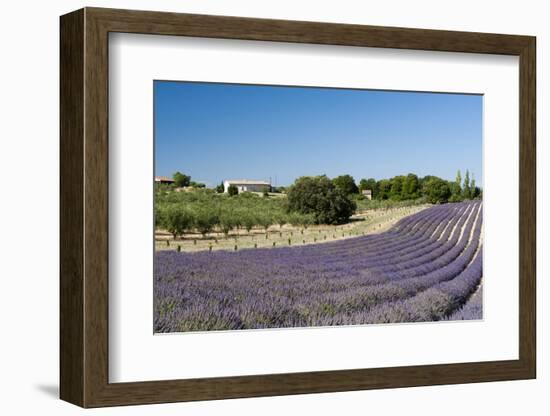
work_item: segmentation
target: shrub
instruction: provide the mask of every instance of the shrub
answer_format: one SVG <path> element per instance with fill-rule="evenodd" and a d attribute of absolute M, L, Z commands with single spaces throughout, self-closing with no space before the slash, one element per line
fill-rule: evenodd
<path fill-rule="evenodd" d="M 174 185 L 177 187 L 185 187 L 190 185 L 191 177 L 191 176 L 186 175 L 178 171 L 173 175 Z"/>
<path fill-rule="evenodd" d="M 230 185 L 228 188 L 228 192 L 229 196 L 234 196 L 238 194 L 238 188 L 234 185 Z"/>

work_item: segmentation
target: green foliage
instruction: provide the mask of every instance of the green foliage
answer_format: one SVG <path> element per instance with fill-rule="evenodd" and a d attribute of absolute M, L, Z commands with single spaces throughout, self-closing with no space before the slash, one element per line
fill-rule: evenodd
<path fill-rule="evenodd" d="M 457 193 L 455 190 L 455 183 L 453 182 L 448 184 L 451 192 L 451 196 L 449 197 L 448 202 L 460 202 L 464 200 L 461 193 Z"/>
<path fill-rule="evenodd" d="M 457 173 L 456 177 L 454 182 L 449 182 L 449 186 L 451 193 L 451 195 L 449 199 L 449 202 L 458 202 L 463 201 L 464 197 L 462 189 L 462 179 L 460 170 L 458 170 Z"/>
<path fill-rule="evenodd" d="M 189 184 L 189 186 L 196 188 L 204 188 L 207 186 L 203 183 L 195 182 L 196 181 L 191 181 Z"/>
<path fill-rule="evenodd" d="M 262 212 L 257 215 L 256 220 L 257 224 L 264 228 L 267 232 L 267 230 L 270 226 L 274 224 L 274 219 L 270 212 Z"/>
<path fill-rule="evenodd" d="M 160 225 L 173 235 L 174 239 L 181 235 L 193 227 L 194 221 L 192 214 L 186 208 L 173 204 L 171 204 L 163 208 L 159 209 L 158 213 L 159 217 L 158 221 Z"/>
<path fill-rule="evenodd" d="M 208 233 L 210 233 L 219 222 L 219 217 L 215 210 L 207 206 L 203 206 L 198 208 L 195 212 L 195 216 L 194 221 L 196 227 L 199 232 L 204 236 Z"/>
<path fill-rule="evenodd" d="M 300 212 L 290 212 L 287 217 L 290 224 L 296 227 L 300 226 L 302 221 L 300 216 L 304 215 L 299 213 Z"/>
<path fill-rule="evenodd" d="M 311 214 L 302 214 L 300 220 L 300 225 L 306 229 L 311 225 L 315 224 L 315 216 Z"/>
<path fill-rule="evenodd" d="M 406 200 L 417 199 L 420 195 L 420 184 L 418 176 L 414 174 L 410 173 L 403 179 L 401 194 L 401 200 Z"/>
<path fill-rule="evenodd" d="M 470 177 L 469 172 L 467 169 L 466 171 L 463 185 L 462 194 L 465 199 L 471 199 Z"/>
<path fill-rule="evenodd" d="M 173 175 L 174 185 L 177 187 L 183 187 L 190 186 L 191 178 L 191 176 L 186 175 L 178 171 L 179 172 L 174 173 Z"/>
<path fill-rule="evenodd" d="M 273 217 L 274 223 L 278 224 L 281 228 L 286 224 L 289 222 L 287 213 L 285 212 L 276 212 Z"/>
<path fill-rule="evenodd" d="M 451 190 L 449 186 L 448 182 L 442 179 L 434 177 L 428 180 L 425 184 L 425 190 L 428 201 L 433 204 L 440 203 L 447 203 L 451 194 Z"/>
<path fill-rule="evenodd" d="M 294 211 L 303 214 L 312 215 L 316 224 L 338 224 L 347 221 L 356 209 L 356 205 L 342 190 L 337 188 L 329 178 L 324 175 L 313 177 L 302 177 L 298 178 L 288 191 L 288 212 Z"/>
<path fill-rule="evenodd" d="M 376 199 L 381 200 L 385 200 L 389 198 L 390 196 L 390 192 L 392 185 L 391 181 L 388 179 L 383 179 L 377 182 L 377 188 L 378 192 L 376 198 Z"/>
<path fill-rule="evenodd" d="M 342 175 L 332 179 L 334 186 L 344 194 L 348 196 L 352 194 L 357 194 L 359 191 L 354 179 L 351 175 Z"/>
<path fill-rule="evenodd" d="M 461 184 L 462 182 L 461 171 L 459 170 L 458 169 L 455 181 L 456 189 L 459 193 L 460 192 L 462 191 Z"/>
<path fill-rule="evenodd" d="M 233 210 L 228 209 L 221 211 L 218 218 L 219 220 L 219 226 L 222 232 L 227 236 L 229 235 L 230 231 L 237 227 L 238 223 L 236 216 Z"/>
<path fill-rule="evenodd" d="M 230 185 L 228 188 L 228 192 L 229 196 L 233 196 L 238 195 L 238 188 L 234 185 Z"/>
<path fill-rule="evenodd" d="M 291 186 L 286 188 L 286 195 L 264 197 L 251 192 L 238 193 L 236 186 L 230 186 L 227 194 L 221 192 L 222 184 L 218 185 L 217 190 L 200 188 L 189 192 L 175 192 L 176 185 L 155 184 L 155 227 L 168 231 L 176 238 L 189 233 L 201 233 L 203 237 L 212 232 L 222 232 L 227 236 L 234 230 L 244 228 L 250 233 L 252 229 L 261 227 L 267 230 L 272 225 L 277 224 L 281 227 L 286 224 L 291 224 L 297 227 L 307 228 L 310 224 L 338 224 L 346 222 L 356 210 L 385 209 L 415 205 L 425 203 L 436 203 L 455 202 L 468 198 L 482 198 L 482 190 L 476 186 L 475 179 L 466 171 L 463 188 L 459 171 L 456 180 L 450 182 L 434 176 L 418 177 L 412 174 L 377 181 L 372 178 L 360 180 L 358 190 L 370 189 L 375 199 L 369 200 L 358 193 L 347 194 L 355 184 L 351 175 L 343 175 L 332 180 L 325 176 L 301 177 Z M 187 175 L 178 172 L 173 176 L 179 180 L 178 184 L 194 184 Z"/>
<path fill-rule="evenodd" d="M 310 225 L 315 224 L 315 216 L 312 214 L 304 214 L 297 212 L 290 212 L 287 217 L 287 221 L 292 225 L 296 227 L 302 227 L 307 229 Z"/>
<path fill-rule="evenodd" d="M 473 189 L 472 199 L 478 199 L 482 197 L 482 189 L 476 186 Z"/>
<path fill-rule="evenodd" d="M 242 222 L 243 227 L 247 230 L 249 234 L 253 227 L 258 224 L 258 218 L 254 213 L 250 212 L 245 212 L 247 213 L 242 213 L 240 217 Z"/>
<path fill-rule="evenodd" d="M 224 191 L 224 185 L 222 181 L 220 184 L 216 186 L 216 189 L 215 187 L 217 193 L 223 193 Z"/>
<path fill-rule="evenodd" d="M 472 173 L 472 178 L 470 182 L 470 184 L 469 195 L 471 199 L 479 198 L 481 191 L 476 185 L 475 180 Z"/>
<path fill-rule="evenodd" d="M 399 201 L 402 200 L 402 192 L 403 188 L 404 176 L 397 176 L 391 179 L 391 185 L 389 193 L 389 197 L 390 199 Z"/>

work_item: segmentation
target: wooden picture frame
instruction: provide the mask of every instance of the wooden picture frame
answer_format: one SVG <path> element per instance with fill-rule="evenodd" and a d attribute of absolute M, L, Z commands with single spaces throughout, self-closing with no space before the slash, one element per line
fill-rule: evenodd
<path fill-rule="evenodd" d="M 534 37 L 524 36 L 276 20 L 92 8 L 85 8 L 60 17 L 61 52 L 60 131 L 61 135 L 60 198 L 60 395 L 62 399 L 83 407 L 92 407 L 345 391 L 536 378 L 536 204 L 535 93 L 536 41 Z M 518 56 L 520 69 L 519 148 L 520 171 L 519 242 L 519 359 L 515 360 L 348 370 L 124 383 L 110 383 L 108 377 L 108 118 L 108 36 L 111 32 L 288 42 L 509 55 Z"/>

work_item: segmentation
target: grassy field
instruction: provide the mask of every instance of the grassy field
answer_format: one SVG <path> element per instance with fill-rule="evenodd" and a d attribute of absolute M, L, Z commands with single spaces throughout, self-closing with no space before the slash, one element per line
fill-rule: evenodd
<path fill-rule="evenodd" d="M 286 224 L 281 227 L 277 225 L 270 226 L 267 230 L 255 226 L 249 233 L 244 229 L 234 230 L 226 237 L 222 232 L 212 232 L 203 237 L 200 233 L 188 233 L 182 238 L 174 239 L 170 233 L 159 229 L 155 234 L 155 246 L 157 251 L 164 250 L 180 250 L 186 252 L 225 250 L 233 251 L 248 248 L 258 248 L 292 246 L 320 243 L 339 240 L 386 231 L 398 221 L 406 216 L 414 214 L 431 206 L 426 204 L 413 206 L 384 209 L 365 209 L 352 217 L 349 223 L 341 225 L 312 225 L 307 228 Z"/>

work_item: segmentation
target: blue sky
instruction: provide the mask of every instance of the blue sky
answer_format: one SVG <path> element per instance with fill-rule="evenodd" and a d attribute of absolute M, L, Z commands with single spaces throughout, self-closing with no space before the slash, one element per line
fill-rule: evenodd
<path fill-rule="evenodd" d="M 331 177 L 350 173 L 357 180 L 372 177 L 379 179 L 410 173 L 422 176 L 429 174 L 454 180 L 457 169 L 473 172 L 478 185 L 482 186 L 482 95 L 473 95 L 317 88 L 269 86 L 233 84 L 154 81 L 155 110 L 155 175 L 170 176 L 177 170 L 192 176 L 193 180 L 213 186 L 225 179 L 246 179 L 271 180 L 274 185 L 289 185 L 299 176 L 326 174 Z"/>

